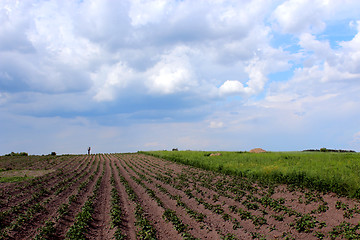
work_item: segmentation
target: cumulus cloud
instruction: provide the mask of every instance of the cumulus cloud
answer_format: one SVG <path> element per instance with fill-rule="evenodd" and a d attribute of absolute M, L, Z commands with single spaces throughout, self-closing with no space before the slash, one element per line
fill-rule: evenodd
<path fill-rule="evenodd" d="M 246 91 L 243 84 L 240 82 L 236 80 L 226 80 L 224 84 L 220 86 L 220 94 L 225 95 L 231 95 L 245 93 Z"/>
<path fill-rule="evenodd" d="M 106 65 L 101 67 L 97 72 L 92 74 L 92 79 L 94 82 L 94 90 L 97 94 L 93 98 L 98 101 L 113 101 L 117 96 L 119 94 L 130 84 L 134 84 L 134 82 L 135 77 L 135 72 L 124 63 L 120 62 L 115 64 L 110 66 Z"/>
<path fill-rule="evenodd" d="M 314 36 L 309 34 L 303 34 L 300 38 L 299 44 L 303 47 L 304 50 L 313 51 L 313 54 L 309 55 L 312 60 L 312 64 L 303 68 L 298 70 L 296 76 L 305 75 L 302 77 L 303 81 L 308 81 L 305 79 L 317 79 L 322 82 L 332 81 L 344 84 L 352 84 L 343 81 L 350 80 L 355 80 L 360 79 L 359 71 L 360 61 L 359 55 L 360 51 L 359 45 L 360 43 L 360 33 L 358 33 L 349 41 L 344 41 L 339 43 L 340 48 L 336 49 L 332 49 L 327 41 L 324 42 L 316 40 Z"/>
<path fill-rule="evenodd" d="M 38 2 L 36 6 L 24 3 L 5 2 L 2 9 L 2 16 L 6 23 L 0 33 L 8 38 L 21 40 L 22 44 L 9 40 L 1 46 L 8 51 L 14 48 L 5 44 L 12 42 L 18 49 L 4 55 L 3 61 L 0 65 L 2 80 L 0 86 L 7 91 L 30 91 L 63 93 L 68 92 L 90 91 L 94 93 L 94 99 L 101 101 L 114 101 L 121 90 L 130 87 L 135 78 L 140 79 L 136 84 L 147 88 L 149 94 L 169 94 L 190 91 L 199 86 L 200 82 L 204 84 L 204 88 L 209 88 L 206 69 L 194 68 L 193 64 L 202 64 L 200 60 L 206 60 L 205 65 L 218 65 L 211 60 L 224 58 L 234 52 L 231 62 L 236 62 L 252 58 L 253 50 L 258 47 L 254 42 L 265 42 L 270 31 L 263 25 L 254 27 L 250 26 L 263 20 L 267 8 L 256 1 L 248 2 L 201 2 L 195 4 L 189 1 L 176 2 L 158 1 L 132 1 L 113 4 L 109 1 L 97 1 L 75 2 Z M 215 49 L 214 45 L 222 42 L 226 43 L 224 49 Z M 31 55 L 22 55 L 24 49 L 32 50 Z M 197 49 L 197 54 L 189 53 L 191 48 Z M 199 46 L 192 41 L 206 43 Z M 205 55 L 209 55 L 210 59 L 201 58 Z M 233 71 L 233 65 L 227 71 Z M 253 79 L 255 73 L 250 71 Z M 147 31 L 150 26 L 153 31 Z"/>
<path fill-rule="evenodd" d="M 339 44 L 342 48 L 342 52 L 340 56 L 339 57 L 339 62 L 340 62 L 344 65 L 348 66 L 348 70 L 352 73 L 360 73 L 360 21 L 358 21 L 357 24 L 357 28 L 358 32 L 355 36 L 351 41 L 344 41 Z"/>
<path fill-rule="evenodd" d="M 1 24 L 0 31 L 0 50 L 13 51 L 18 51 L 26 53 L 34 51 L 32 44 L 27 37 L 27 29 L 31 26 L 32 22 L 27 18 L 29 18 L 28 13 L 24 12 L 29 6 L 29 3 L 19 3 L 15 7 L 11 1 L 4 1 L 3 5 L 0 9 L 0 20 Z"/>
<path fill-rule="evenodd" d="M 255 59 L 255 60 L 251 61 L 247 67 L 246 66 L 245 70 L 249 77 L 249 79 L 246 83 L 247 86 L 244 86 L 240 81 L 234 80 L 229 80 L 225 81 L 223 85 L 221 85 L 219 89 L 220 93 L 220 95 L 237 95 L 235 94 L 244 95 L 252 95 L 257 94 L 261 91 L 262 91 L 267 80 L 267 78 L 264 73 L 265 69 L 264 68 L 264 64 L 261 62 Z"/>
<path fill-rule="evenodd" d="M 346 141 L 348 145 L 352 140 L 352 132 L 344 129 L 358 130 L 351 120 L 358 115 L 359 110 L 356 104 L 360 102 L 359 96 L 356 92 L 360 90 L 359 80 L 360 76 L 353 66 L 357 61 L 355 56 L 359 53 L 357 45 L 352 43 L 357 41 L 358 33 L 350 41 L 346 41 L 339 43 L 340 47 L 332 48 L 328 42 L 317 40 L 314 34 L 307 33 L 300 36 L 299 40 L 299 44 L 306 53 L 302 57 L 304 61 L 303 65 L 295 69 L 291 78 L 284 82 L 274 82 L 270 83 L 268 91 L 264 99 L 253 104 L 275 111 L 279 111 L 281 116 L 287 115 L 295 120 L 292 121 L 301 123 L 300 128 L 313 129 L 314 132 L 325 132 L 321 134 L 326 135 L 325 130 L 331 126 L 335 135 L 340 134 L 342 138 L 345 133 L 341 133 L 341 129 L 346 133 L 347 137 Z"/>
<path fill-rule="evenodd" d="M 282 4 L 277 7 L 273 13 L 273 17 L 279 26 L 281 30 L 287 33 L 299 33 L 307 31 L 314 32 L 319 32 L 325 29 L 326 24 L 322 18 L 328 9 L 328 5 L 329 1 L 323 0 L 315 0 L 317 1 L 309 0 L 302 1 L 296 0 L 288 0 Z"/>
<path fill-rule="evenodd" d="M 291 67 L 290 61 L 291 57 L 285 53 L 280 49 L 275 49 L 269 46 L 265 46 L 264 49 L 259 49 L 255 53 L 253 58 L 246 62 L 247 64 L 244 68 L 244 73 L 247 73 L 248 79 L 245 84 L 238 80 L 227 80 L 220 86 L 219 91 L 221 96 L 234 95 L 242 95 L 247 97 L 258 94 L 263 91 L 265 86 L 268 81 L 267 75 L 275 72 L 287 70 Z"/>
<path fill-rule="evenodd" d="M 277 122 L 263 119 L 276 119 L 275 113 L 284 115 L 300 123 L 304 119 L 311 122 L 312 118 L 321 119 L 321 112 L 332 118 L 330 109 L 342 104 L 345 117 L 357 109 L 360 74 L 360 28 L 358 11 L 360 2 L 355 0 L 340 1 L 332 0 L 290 0 L 284 1 L 240 0 L 202 1 L 128 0 L 115 2 L 110 0 L 71 1 L 17 1 L 5 0 L 0 2 L 0 112 L 4 113 L 65 118 L 87 117 L 92 121 L 107 125 L 131 124 L 131 120 L 142 121 L 181 122 L 195 123 L 188 129 L 214 129 L 243 131 L 250 126 L 256 127 L 259 122 L 273 126 Z M 161 139 L 148 139 L 143 142 L 158 142 L 160 146 L 164 146 Z M 332 30 L 343 26 L 341 38 Z M 250 116 L 248 120 L 241 119 L 235 112 Z M 183 136 L 184 142 L 190 136 Z M 206 137 L 197 137 L 202 140 Z"/>
<path fill-rule="evenodd" d="M 330 0 L 288 0 L 277 6 L 273 12 L 271 17 L 275 26 L 282 32 L 298 35 L 305 32 L 313 34 L 322 32 L 327 26 L 327 22 L 336 21 L 342 21 L 345 19 L 358 18 L 358 10 L 360 6 L 360 2 L 353 0 L 344 1 Z"/>
<path fill-rule="evenodd" d="M 183 91 L 188 91 L 197 85 L 196 79 L 194 76 L 188 57 L 189 49 L 185 47 L 180 46 L 175 48 L 171 51 L 161 56 L 159 61 L 152 68 L 148 70 L 146 74 L 148 78 L 147 86 L 150 92 L 156 94 L 170 94 Z"/>
<path fill-rule="evenodd" d="M 131 6 L 129 12 L 129 16 L 131 20 L 131 24 L 134 26 L 140 26 L 145 25 L 151 23 L 157 23 L 160 21 L 164 14 L 167 14 L 171 8 L 168 6 L 170 2 L 163 0 L 152 1 L 142 0 L 134 0 L 136 1 L 131 1 Z"/>
<path fill-rule="evenodd" d="M 304 33 L 300 35 L 299 40 L 299 44 L 304 50 L 308 51 L 312 51 L 316 56 L 317 57 L 321 59 L 325 59 L 329 56 L 328 55 L 332 53 L 330 45 L 328 41 L 322 41 L 316 40 L 315 36 L 309 33 Z"/>
<path fill-rule="evenodd" d="M 209 128 L 222 128 L 224 127 L 224 123 L 221 121 L 210 121 Z"/>
<path fill-rule="evenodd" d="M 8 39 L 5 41 L 14 43 L 17 48 L 1 44 L 2 56 L 0 67 L 1 71 L 12 80 L 4 83 L 7 91 L 30 91 L 53 92 L 83 91 L 89 88 L 90 83 L 88 79 L 87 66 L 99 52 L 97 47 L 86 39 L 80 38 L 75 35 L 73 29 L 74 22 L 66 11 L 70 6 L 56 2 L 46 2 L 33 5 L 28 2 L 22 2 L 11 1 L 3 3 L 2 9 L 2 13 L 7 20 L 4 28 L 0 28 L 1 39 Z M 15 43 L 21 39 L 21 44 Z"/>

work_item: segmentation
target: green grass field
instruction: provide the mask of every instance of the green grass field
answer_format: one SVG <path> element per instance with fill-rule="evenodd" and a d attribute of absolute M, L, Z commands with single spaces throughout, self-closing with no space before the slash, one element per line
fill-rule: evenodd
<path fill-rule="evenodd" d="M 275 152 L 259 153 L 237 152 L 220 152 L 222 156 L 207 156 L 212 152 L 194 151 L 153 151 L 144 153 L 169 160 L 209 170 L 221 172 L 227 174 L 243 176 L 253 180 L 259 180 L 264 183 L 279 183 L 294 184 L 301 187 L 305 187 L 319 190 L 324 192 L 331 191 L 336 193 L 354 198 L 360 198 L 360 153 L 340 153 L 318 152 Z"/>

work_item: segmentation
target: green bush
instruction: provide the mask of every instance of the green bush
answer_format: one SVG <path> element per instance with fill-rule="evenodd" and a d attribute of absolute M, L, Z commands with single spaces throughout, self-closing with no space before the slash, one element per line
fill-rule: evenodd
<path fill-rule="evenodd" d="M 18 153 L 17 151 L 17 153 L 13 152 L 10 153 L 5 155 L 6 156 L 28 156 L 28 153 L 26 152 L 22 152 Z"/>

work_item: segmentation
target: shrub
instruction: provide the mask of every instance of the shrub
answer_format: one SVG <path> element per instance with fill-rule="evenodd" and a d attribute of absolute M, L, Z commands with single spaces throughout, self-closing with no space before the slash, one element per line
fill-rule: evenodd
<path fill-rule="evenodd" d="M 10 153 L 5 155 L 6 156 L 28 156 L 28 153 L 26 152 L 22 152 L 18 153 L 17 151 L 17 153 L 13 152 Z"/>

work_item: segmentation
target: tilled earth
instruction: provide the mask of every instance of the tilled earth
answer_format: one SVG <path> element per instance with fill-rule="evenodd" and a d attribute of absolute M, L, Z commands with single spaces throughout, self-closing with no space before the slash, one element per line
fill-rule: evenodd
<path fill-rule="evenodd" d="M 263 186 L 243 178 L 223 175 L 187 166 L 140 154 L 108 154 L 75 156 L 53 163 L 52 167 L 55 171 L 43 176 L 24 182 L 9 184 L 0 184 L 0 239 L 185 239 L 360 239 L 360 201 L 337 196 L 331 193 L 325 194 L 289 186 Z"/>

